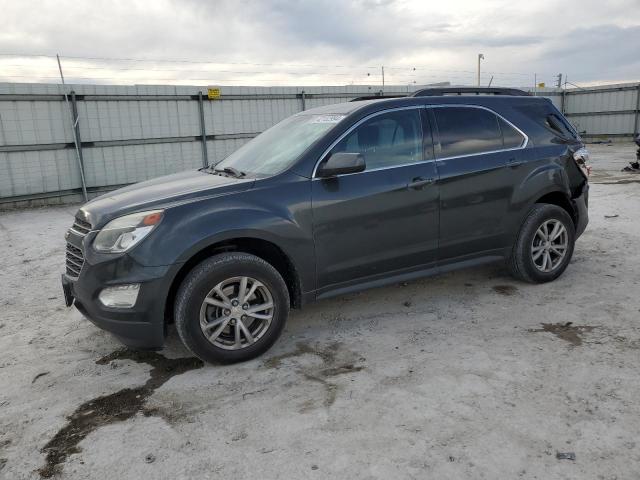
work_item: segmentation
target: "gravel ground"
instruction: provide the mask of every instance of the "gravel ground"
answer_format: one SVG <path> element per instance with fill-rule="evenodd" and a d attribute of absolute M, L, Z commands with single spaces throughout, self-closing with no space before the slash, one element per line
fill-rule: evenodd
<path fill-rule="evenodd" d="M 235 366 L 205 366 L 190 357 L 173 331 L 163 352 L 137 353 L 124 350 L 118 342 L 63 305 L 59 280 L 64 254 L 63 233 L 70 226 L 75 207 L 0 213 L 1 268 L 0 290 L 0 478 L 14 479 L 51 476 L 69 479 L 102 478 L 385 478 L 441 478 L 640 479 L 640 385 L 639 378 L 640 326 L 640 250 L 640 176 L 618 172 L 635 155 L 632 145 L 592 146 L 594 171 L 591 193 L 591 224 L 578 242 L 572 263 L 558 282 L 533 286 L 511 280 L 498 264 L 316 303 L 293 313 L 285 333 L 272 350 L 259 359 Z M 556 453 L 575 453 L 575 460 L 557 459 Z"/>

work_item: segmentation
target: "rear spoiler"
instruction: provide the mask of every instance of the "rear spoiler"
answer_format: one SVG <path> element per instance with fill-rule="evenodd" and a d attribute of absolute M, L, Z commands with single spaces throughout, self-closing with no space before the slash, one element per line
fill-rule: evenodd
<path fill-rule="evenodd" d="M 447 87 L 443 88 L 428 88 L 419 90 L 410 95 L 413 97 L 435 96 L 454 95 L 492 95 L 515 96 L 530 96 L 529 93 L 519 89 L 505 88 L 475 87 Z"/>

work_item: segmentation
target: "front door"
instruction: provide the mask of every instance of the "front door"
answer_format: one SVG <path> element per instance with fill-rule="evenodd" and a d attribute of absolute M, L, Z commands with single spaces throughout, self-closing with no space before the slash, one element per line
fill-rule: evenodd
<path fill-rule="evenodd" d="M 316 178 L 312 179 L 312 203 L 319 292 L 347 287 L 351 284 L 411 269 L 423 268 L 435 262 L 438 243 L 438 186 L 430 131 L 426 131 L 426 141 L 423 141 L 424 108 L 407 108 L 382 112 L 363 121 L 345 135 L 325 157 L 337 152 L 362 153 L 366 164 L 365 171 L 326 179 Z"/>

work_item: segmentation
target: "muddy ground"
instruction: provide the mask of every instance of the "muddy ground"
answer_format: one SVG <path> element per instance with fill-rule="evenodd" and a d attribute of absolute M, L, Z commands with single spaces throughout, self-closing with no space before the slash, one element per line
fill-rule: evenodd
<path fill-rule="evenodd" d="M 64 258 L 63 234 L 70 224 L 76 207 L 0 213 L 0 478 L 19 479 L 49 477 L 69 479 L 104 478 L 273 478 L 608 479 L 640 479 L 640 177 L 618 172 L 635 155 L 632 145 L 592 146 L 594 171 L 591 193 L 591 224 L 577 245 L 572 264 L 558 281 L 544 285 L 527 285 L 510 279 L 498 264 L 320 302 L 294 313 L 282 338 L 263 358 L 235 366 L 205 366 L 190 357 L 172 330 L 165 350 L 155 353 L 132 353 L 63 304 L 59 280 Z M 575 460 L 557 458 L 557 453 L 575 454 Z"/>

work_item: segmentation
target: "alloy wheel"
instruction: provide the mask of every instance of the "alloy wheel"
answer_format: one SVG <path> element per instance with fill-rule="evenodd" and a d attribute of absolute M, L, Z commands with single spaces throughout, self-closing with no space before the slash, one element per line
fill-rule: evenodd
<path fill-rule="evenodd" d="M 551 272 L 557 268 L 565 258 L 568 248 L 568 233 L 566 228 L 560 220 L 554 219 L 544 221 L 537 230 L 532 241 L 531 252 L 531 257 L 534 264 L 537 269 L 546 273 Z"/>
<path fill-rule="evenodd" d="M 203 301 L 200 311 L 200 325 L 202 332 L 209 342 L 222 349 L 235 350 L 246 348 L 252 345 L 266 333 L 273 319 L 275 307 L 272 294 L 264 284 L 254 278 L 244 276 L 229 278 L 217 284 L 207 295 Z"/>

